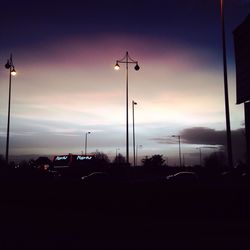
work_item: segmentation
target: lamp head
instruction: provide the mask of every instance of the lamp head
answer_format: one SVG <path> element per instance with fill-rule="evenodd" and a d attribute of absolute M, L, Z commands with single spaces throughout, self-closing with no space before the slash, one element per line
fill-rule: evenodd
<path fill-rule="evenodd" d="M 134 68 L 137 72 L 140 68 L 138 64 L 136 64 Z"/>
<path fill-rule="evenodd" d="M 17 73 L 14 68 L 11 70 L 11 75 L 14 76 L 17 74 Z"/>
<path fill-rule="evenodd" d="M 11 66 L 9 59 L 5 65 L 5 68 L 8 69 L 11 67 Z"/>
<path fill-rule="evenodd" d="M 114 67 L 115 70 L 119 70 L 120 68 L 119 64 L 118 63 L 117 61 Z"/>

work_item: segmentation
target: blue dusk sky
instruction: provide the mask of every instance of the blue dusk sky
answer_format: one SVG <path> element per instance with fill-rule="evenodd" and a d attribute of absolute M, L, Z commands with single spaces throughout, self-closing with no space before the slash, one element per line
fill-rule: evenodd
<path fill-rule="evenodd" d="M 117 151 L 125 156 L 125 125 L 126 121 L 125 110 L 125 65 L 121 65 L 119 72 L 114 70 L 115 62 L 123 57 L 127 50 L 133 59 L 139 62 L 140 70 L 136 72 L 131 64 L 129 70 L 129 94 L 130 156 L 132 156 L 132 100 L 136 101 L 135 114 L 136 144 L 143 146 L 139 148 L 139 157 L 161 154 L 172 164 L 178 164 L 178 143 L 171 135 L 181 135 L 182 148 L 187 164 L 199 163 L 199 151 L 197 147 L 216 147 L 203 149 L 205 155 L 220 149 L 225 145 L 226 136 L 225 132 L 224 91 L 219 0 L 133 1 L 13 1 L 9 2 L 5 1 L 1 4 L 0 29 L 1 34 L 0 45 L 0 121 L 0 154 L 5 155 L 8 94 L 8 71 L 3 67 L 11 52 L 17 73 L 12 83 L 10 141 L 10 157 L 21 155 L 49 155 L 75 153 L 81 153 L 84 148 L 85 132 L 90 131 L 88 138 L 88 151 L 93 152 L 97 150 L 106 153 L 111 159 Z M 234 48 L 232 31 L 250 14 L 250 0 L 225 0 L 225 20 L 227 47 L 230 111 L 235 160 L 242 158 L 245 150 L 244 139 L 242 132 L 244 125 L 244 114 L 243 105 L 236 105 Z"/>

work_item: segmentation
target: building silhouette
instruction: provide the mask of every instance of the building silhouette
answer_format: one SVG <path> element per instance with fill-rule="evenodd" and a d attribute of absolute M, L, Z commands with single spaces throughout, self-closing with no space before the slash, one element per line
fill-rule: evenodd
<path fill-rule="evenodd" d="M 235 54 L 236 72 L 236 94 L 237 104 L 244 104 L 245 116 L 245 130 L 247 150 L 247 159 L 248 167 L 250 167 L 250 13 L 241 24 L 233 31 L 234 41 Z"/>

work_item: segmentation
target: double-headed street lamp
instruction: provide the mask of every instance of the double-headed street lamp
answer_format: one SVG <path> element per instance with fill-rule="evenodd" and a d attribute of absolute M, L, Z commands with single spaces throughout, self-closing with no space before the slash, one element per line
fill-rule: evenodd
<path fill-rule="evenodd" d="M 8 114 L 7 131 L 6 148 L 6 154 L 5 158 L 7 163 L 8 163 L 9 153 L 9 137 L 10 119 L 10 113 L 11 95 L 11 84 L 12 76 L 15 76 L 16 74 L 16 73 L 12 58 L 12 54 L 11 53 L 9 60 L 8 58 L 6 65 L 5 63 L 5 68 L 9 70 L 9 92 L 8 109 Z"/>
<path fill-rule="evenodd" d="M 92 133 L 90 132 L 86 132 L 85 135 L 85 157 L 87 154 L 87 138 L 88 134 Z"/>
<path fill-rule="evenodd" d="M 182 166 L 181 155 L 181 139 L 180 135 L 172 135 L 172 137 L 178 138 L 179 144 L 179 160 L 180 168 Z"/>
<path fill-rule="evenodd" d="M 132 110 L 133 124 L 133 152 L 134 162 L 134 166 L 136 166 L 136 154 L 135 150 L 136 152 L 135 145 L 135 129 L 134 114 L 134 106 L 138 104 L 134 101 L 132 101 Z"/>
<path fill-rule="evenodd" d="M 119 63 L 125 63 L 126 65 L 126 163 L 129 164 L 129 130 L 128 113 L 128 65 L 131 64 L 135 64 L 134 70 L 135 69 L 137 72 L 140 68 L 138 64 L 138 61 L 133 60 L 129 55 L 129 54 L 127 51 L 125 55 L 122 59 L 116 61 L 115 67 L 115 70 L 119 70 L 120 66 L 119 67 Z"/>

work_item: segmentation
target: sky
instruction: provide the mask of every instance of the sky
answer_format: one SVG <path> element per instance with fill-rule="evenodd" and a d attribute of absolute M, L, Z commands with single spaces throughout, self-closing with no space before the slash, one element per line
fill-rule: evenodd
<path fill-rule="evenodd" d="M 142 146 L 138 148 L 138 158 L 161 153 L 170 165 L 178 164 L 178 141 L 171 135 L 180 135 L 182 152 L 188 165 L 199 163 L 199 149 L 201 146 L 204 155 L 222 149 L 225 144 L 225 124 L 224 91 L 219 0 L 159 1 L 74 1 L 14 1 L 10 4 L 6 1 L 1 4 L 0 28 L 1 32 L 0 47 L 0 90 L 0 154 L 5 155 L 8 99 L 8 71 L 3 67 L 12 52 L 17 75 L 12 80 L 10 143 L 10 157 L 21 155 L 50 155 L 74 153 L 79 154 L 84 150 L 85 136 L 86 132 L 92 132 L 88 136 L 88 152 L 100 151 L 112 158 L 118 152 L 125 155 L 126 118 L 125 113 L 125 65 L 121 65 L 119 72 L 114 70 L 115 61 L 123 58 L 126 52 L 139 63 L 140 70 L 136 72 L 131 64 L 129 68 L 129 117 L 130 155 L 132 159 L 132 100 L 136 101 L 135 118 L 136 144 Z M 244 114 L 243 105 L 236 105 L 234 48 L 232 32 L 246 17 L 250 11 L 250 0 L 225 0 L 225 19 L 228 66 L 230 113 L 235 161 L 243 158 L 245 150 L 244 139 Z"/>

